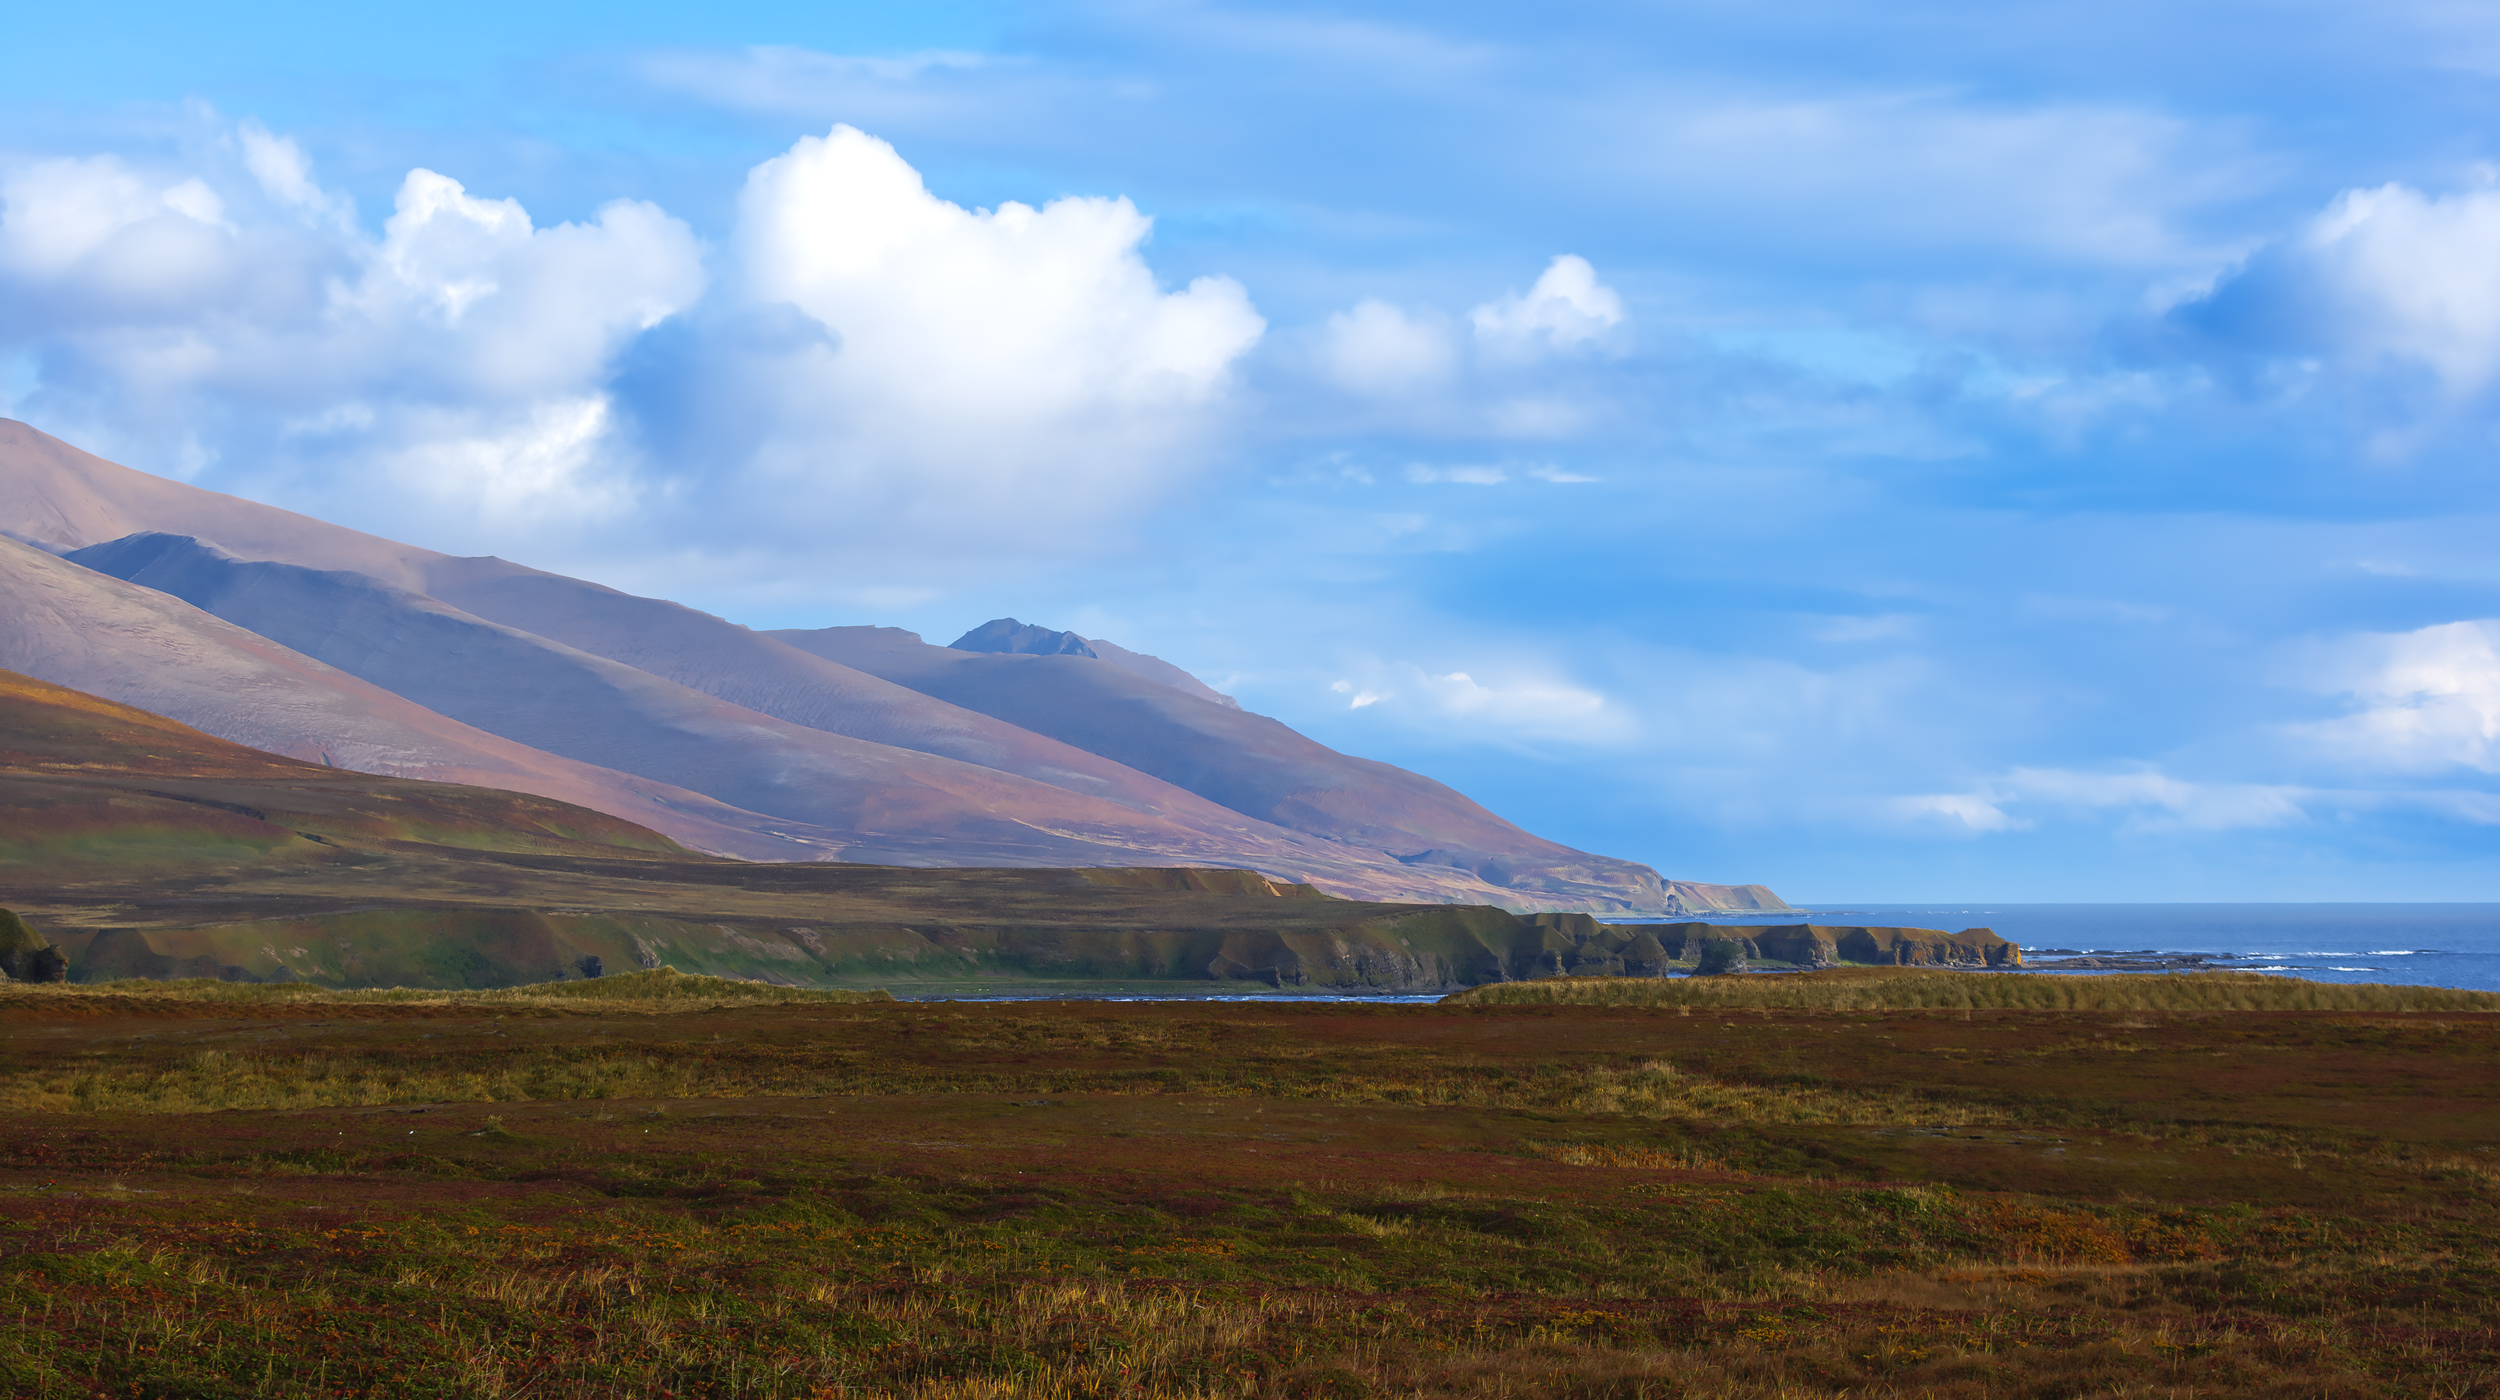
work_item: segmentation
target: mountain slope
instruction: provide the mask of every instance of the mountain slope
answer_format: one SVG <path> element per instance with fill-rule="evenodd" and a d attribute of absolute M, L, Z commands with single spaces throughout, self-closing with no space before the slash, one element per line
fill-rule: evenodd
<path fill-rule="evenodd" d="M 978 765 L 886 746 L 780 720 L 536 634 L 475 617 L 438 600 L 353 573 L 242 559 L 188 537 L 145 533 L 72 552 L 68 560 L 169 594 L 463 723 L 545 751 L 682 785 L 737 806 L 840 832 L 846 858 L 921 864 L 942 844 L 953 859 L 1012 865 L 1093 865 L 1149 854 L 1166 864 L 1282 857 L 1231 814 L 1210 808 L 1221 824 L 1205 829 Z"/>
<path fill-rule="evenodd" d="M 1324 986 L 1351 992 L 1497 976 L 1542 954 L 1544 926 L 1497 910 L 1343 902 L 1234 870 L 913 870 L 820 862 L 757 864 L 693 856 L 655 833 L 603 814 L 522 794 L 348 772 L 244 748 L 111 701 L 0 670 L 0 894 L 32 914 L 81 982 L 128 977 L 320 982 L 335 986 L 484 987 L 662 966 L 788 985 L 899 977 L 953 987 L 1111 978 Z"/>
<path fill-rule="evenodd" d="M 950 650 L 1025 655 L 1074 655 L 1098 658 L 1127 671 L 1195 697 L 1235 709 L 1241 708 L 1236 700 L 1217 691 L 1183 669 L 1155 656 L 1134 652 L 1109 642 L 1023 623 L 1013 617 L 996 619 L 973 629 L 949 644 Z"/>
<path fill-rule="evenodd" d="M 304 651 L 397 695 L 469 747 L 492 730 L 506 773 L 477 779 L 542 792 L 562 774 L 574 792 L 710 851 L 921 863 L 1204 864 L 1252 867 L 1352 896 L 1645 911 L 1754 899 L 1728 887 L 1664 885 L 1650 869 L 1541 841 L 1428 778 L 1333 752 L 1232 703 L 1169 664 L 1097 642 L 1091 656 L 973 658 L 981 667 L 871 665 L 678 606 L 491 559 L 459 559 L 133 471 L 0 419 L 0 532 L 73 552 L 153 531 L 215 542 L 227 554 L 212 573 L 264 563 L 300 570 L 284 588 L 270 574 L 220 603 L 252 626 L 269 629 L 289 657 Z M 128 665 L 115 685 L 165 691 L 169 712 L 296 751 L 320 753 L 321 722 L 346 723 L 335 696 L 252 730 L 250 708 L 174 675 L 143 679 Z M 423 742 L 360 740 L 352 722 L 331 762 L 386 767 Z M 654 811 L 696 791 L 713 796 L 703 818 Z M 630 772 L 649 789 L 641 797 L 593 794 Z M 1083 664 L 1081 675 L 1000 669 L 1021 663 Z"/>
<path fill-rule="evenodd" d="M 612 814 L 660 831 L 694 848 L 752 859 L 810 859 L 839 842 L 834 833 L 808 833 L 801 824 L 744 812 L 690 790 L 561 758 L 464 725 L 158 591 L 118 580 L 13 541 L 0 539 L 0 667 L 165 716 L 227 741 L 340 769 L 526 792 Z"/>
<path fill-rule="evenodd" d="M 640 670 L 352 573 L 243 559 L 186 536 L 146 533 L 74 551 L 64 560 L 171 596 L 461 723 L 546 752 L 683 786 L 743 810 L 786 820 L 815 857 L 905 865 L 1094 866 L 1138 863 L 1249 866 L 1353 896 L 1498 901 L 1502 893 L 1457 871 L 1407 869 L 1388 857 L 1263 824 L 1085 753 L 1069 751 L 1072 761 L 1118 774 L 1124 787 L 1160 800 L 1133 808 L 980 766 L 780 721 Z M 612 595 L 664 625 L 673 617 L 728 628 L 691 610 Z M 569 595 L 591 587 L 556 578 Z"/>
<path fill-rule="evenodd" d="M 0 863 L 51 867 L 106 864 L 122 879 L 152 865 L 170 874 L 198 867 L 337 863 L 346 859 L 338 840 L 447 846 L 466 851 L 686 860 L 694 856 L 658 833 L 599 811 L 516 792 L 350 772 L 239 746 L 149 712 L 6 670 L 0 670 Z"/>
<path fill-rule="evenodd" d="M 1649 867 L 1582 853 L 1524 832 L 1444 785 L 1391 765 L 1338 754 L 1274 720 L 1187 695 L 1094 657 L 1066 654 L 975 653 L 925 644 L 914 634 L 890 628 L 847 627 L 770 632 L 794 646 L 1120 762 L 1251 817 L 1351 844 L 1388 851 L 1411 867 L 1455 868 L 1501 888 L 1564 900 L 1618 901 L 1617 908 L 1658 909 L 1667 904 L 1663 882 Z"/>
<path fill-rule="evenodd" d="M 368 535 L 307 516 L 144 473 L 90 454 L 15 420 L 0 418 L 0 529 L 20 537 L 73 548 L 101 543 L 148 530 L 210 538 L 243 557 L 281 559 L 315 568 L 353 570 L 401 587 L 423 588 L 426 565 L 449 556 Z"/>
<path fill-rule="evenodd" d="M 440 560 L 428 565 L 429 595 L 474 614 L 632 667 L 778 719 L 867 741 L 976 764 L 1147 812 L 1238 826 L 1206 800 L 1102 757 L 821 657 L 695 609 L 493 559 Z"/>

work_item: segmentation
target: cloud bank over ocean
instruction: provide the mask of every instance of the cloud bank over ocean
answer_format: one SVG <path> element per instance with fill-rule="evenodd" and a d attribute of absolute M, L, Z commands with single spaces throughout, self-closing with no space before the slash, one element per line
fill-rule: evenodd
<path fill-rule="evenodd" d="M 1540 832 L 1684 873 L 1769 882 L 1794 897 L 2479 898 L 2500 891 L 2494 442 L 2500 442 L 2500 153 L 2479 137 L 2500 26 L 2455 7 L 2306 6 L 2297 25 L 2133 5 L 2009 18 L 1950 4 L 1784 25 L 1712 7 L 1596 8 L 1534 27 L 1503 9 L 977 6 L 910 17 L 624 8 L 589 47 L 562 9 L 523 19 L 455 3 L 441 19 L 460 45 L 351 29 L 317 52 L 269 31 L 255 48 L 169 13 L 105 65 L 93 21 L 47 16 L 30 39 L 58 57 L 0 110 L 0 410 L 131 464 L 458 552 L 491 552 L 693 602 L 757 627 L 892 622 L 941 636 L 1007 612 L 1164 655 L 1326 742 L 1435 773 Z M 2229 71 L 2179 58 L 2226 42 Z"/>

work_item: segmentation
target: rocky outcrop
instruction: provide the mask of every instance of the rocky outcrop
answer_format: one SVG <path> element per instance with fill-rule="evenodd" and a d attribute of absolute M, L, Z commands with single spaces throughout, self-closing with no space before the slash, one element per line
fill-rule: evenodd
<path fill-rule="evenodd" d="M 56 982 L 64 979 L 66 970 L 64 955 L 13 911 L 0 908 L 0 980 L 35 982 Z"/>
<path fill-rule="evenodd" d="M 1135 652 L 1106 641 L 1025 623 L 1011 617 L 992 620 L 958 638 L 948 649 L 999 654 L 1080 656 L 1097 659 L 1148 680 L 1236 711 L 1242 708 L 1233 697 L 1218 692 L 1183 669 L 1156 656 Z"/>
<path fill-rule="evenodd" d="M 1071 632 L 1053 630 L 1008 617 L 993 620 L 969 631 L 950 645 L 951 649 L 986 653 L 1032 655 L 1071 655 L 1098 658 L 1100 654 L 1086 639 Z"/>
<path fill-rule="evenodd" d="M 2026 964 L 2036 969 L 2058 971 L 2120 971 L 2129 972 L 2188 971 L 2214 969 L 2229 970 L 2231 964 L 2245 959 L 2246 955 L 2227 953 L 2167 953 L 2156 950 L 2138 950 L 2130 952 L 2101 955 L 2072 955 Z"/>
<path fill-rule="evenodd" d="M 1700 963 L 1706 943 L 1725 940 L 1738 946 L 1745 964 L 1812 968 L 1870 964 L 1975 969 L 2021 967 L 2021 948 L 1986 929 L 1945 930 L 1797 925 L 1734 926 L 1699 922 L 1658 925 L 1607 924 L 1579 912 L 1510 916 L 1493 909 L 1454 909 L 1367 922 L 1312 944 L 1281 936 L 1272 948 L 1257 937 L 1229 940 L 1217 977 L 1243 977 L 1312 990 L 1414 990 L 1562 976 L 1656 977 L 1689 972 Z"/>
<path fill-rule="evenodd" d="M 1526 921 L 1540 933 L 1533 953 L 1504 967 L 1506 979 L 1567 974 L 1578 976 L 1661 976 L 1692 969 L 1701 960 L 1704 944 L 1721 939 L 1737 944 L 1746 962 L 1810 969 L 1848 965 L 1886 965 L 1952 968 L 2006 968 L 2023 966 L 2021 948 L 1984 927 L 1953 932 L 1929 929 L 1801 924 L 1748 926 L 1695 922 L 1654 925 L 1603 924 L 1587 915 L 1543 914 Z"/>
<path fill-rule="evenodd" d="M 1816 930 L 1829 935 L 1839 962 L 1880 965 L 2002 968 L 2023 966 L 2022 949 L 1983 926 L 1948 935 L 1936 930 L 1900 928 L 1848 927 Z"/>
<path fill-rule="evenodd" d="M 1669 880 L 1666 885 L 1667 913 L 1752 912 L 1787 912 L 1792 908 L 1767 887 L 1758 884 L 1728 885 Z"/>

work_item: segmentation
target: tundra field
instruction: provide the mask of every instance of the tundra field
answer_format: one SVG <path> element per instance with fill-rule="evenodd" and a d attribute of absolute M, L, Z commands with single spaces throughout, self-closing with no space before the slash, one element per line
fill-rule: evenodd
<path fill-rule="evenodd" d="M 141 983 L 0 988 L 0 1389 L 13 1396 L 910 1396 L 914 1397 L 1813 1396 L 2467 1396 L 2500 1394 L 2500 997 L 2205 976 L 2091 980 L 1870 969 L 1794 976 L 1489 987 L 1432 1007 L 1324 1003 L 910 1003 L 655 973 L 496 992 L 327 992 L 302 986 Z"/>

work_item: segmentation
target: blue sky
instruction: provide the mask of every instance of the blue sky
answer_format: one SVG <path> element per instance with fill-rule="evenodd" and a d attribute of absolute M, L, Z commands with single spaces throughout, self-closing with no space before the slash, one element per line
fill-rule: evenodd
<path fill-rule="evenodd" d="M 1539 832 L 1694 879 L 1761 881 L 1804 899 L 2500 899 L 2500 166 L 2500 18 L 2474 5 L 2416 4 L 1395 5 L 497 6 L 66 7 L 12 19 L 13 80 L 0 97 L 0 409 L 123 461 L 454 552 L 494 552 L 771 626 L 888 622 L 943 639 L 1005 613 L 1172 658 L 1330 744 L 1431 772 Z"/>

